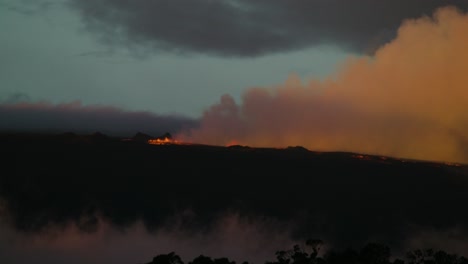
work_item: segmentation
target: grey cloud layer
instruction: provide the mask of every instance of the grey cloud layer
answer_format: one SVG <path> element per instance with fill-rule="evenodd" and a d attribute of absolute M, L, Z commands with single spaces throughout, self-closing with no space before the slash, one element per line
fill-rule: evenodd
<path fill-rule="evenodd" d="M 74 102 L 65 104 L 35 103 L 6 103 L 0 104 L 0 131 L 11 131 L 56 132 L 60 133 L 65 132 L 92 133 L 97 131 L 115 136 L 132 136 L 138 131 L 152 134 L 154 136 L 167 132 L 173 133 L 181 129 L 195 126 L 197 121 L 186 117 L 180 116 L 158 115 L 147 112 L 137 112 L 125 111 L 119 108 L 103 106 L 92 106 L 83 105 L 79 102 Z"/>
<path fill-rule="evenodd" d="M 103 40 L 109 43 L 118 43 L 126 45 L 142 44 L 153 49 L 185 53 L 201 53 L 231 56 L 254 56 L 303 48 L 323 44 L 332 44 L 356 52 L 372 52 L 380 45 L 393 38 L 398 27 L 403 20 L 431 14 L 436 8 L 447 5 L 456 6 L 463 10 L 468 9 L 468 2 L 459 0 L 400 0 L 384 1 L 362 0 L 349 1 L 341 0 L 296 0 L 292 1 L 270 0 L 236 0 L 224 1 L 202 0 L 193 1 L 181 0 L 160 0 L 156 1 L 136 0 L 132 1 L 122 0 L 70 0 L 73 6 L 83 17 L 88 29 L 98 35 Z"/>

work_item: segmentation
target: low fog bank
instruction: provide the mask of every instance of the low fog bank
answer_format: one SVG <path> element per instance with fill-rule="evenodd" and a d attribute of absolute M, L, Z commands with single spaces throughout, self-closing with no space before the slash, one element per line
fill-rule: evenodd
<path fill-rule="evenodd" d="M 185 260 L 191 260 L 202 254 L 215 258 L 227 257 L 239 263 L 246 261 L 257 264 L 262 264 L 267 260 L 275 260 L 275 251 L 289 248 L 296 242 L 292 240 L 284 229 L 275 227 L 274 221 L 241 217 L 234 213 L 219 218 L 209 230 L 189 231 L 177 228 L 162 228 L 156 231 L 148 231 L 142 222 L 137 222 L 125 228 L 116 228 L 102 219 L 99 220 L 99 227 L 92 232 L 84 232 L 71 223 L 61 227 L 52 225 L 45 230 L 39 232 L 27 233 L 16 230 L 3 221 L 0 227 L 0 262 L 5 263 L 35 263 L 60 264 L 64 263 L 77 264 L 85 263 L 90 264 L 106 263 L 123 264 L 147 263 L 156 255 L 175 252 Z"/>

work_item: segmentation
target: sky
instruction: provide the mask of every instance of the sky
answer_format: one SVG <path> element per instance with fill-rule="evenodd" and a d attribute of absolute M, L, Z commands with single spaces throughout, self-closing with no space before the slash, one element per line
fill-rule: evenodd
<path fill-rule="evenodd" d="M 238 0 L 0 0 L 0 131 L 102 132 L 110 135 L 131 136 L 139 131 L 156 136 L 169 131 L 181 141 L 220 145 L 238 145 L 283 147 L 300 145 L 312 150 L 327 151 L 348 151 L 422 160 L 468 163 L 468 63 L 468 0 Z M 23 236 L 0 222 L 0 258 L 12 262 L 40 259 L 49 263 L 62 263 L 74 256 L 77 263 L 103 263 L 114 257 L 113 263 L 130 263 L 140 256 L 152 257 L 154 248 L 168 251 L 177 246 L 183 248 L 185 256 L 193 256 L 202 250 L 212 253 L 236 256 L 252 254 L 257 260 L 264 259 L 277 249 L 286 247 L 293 242 L 283 234 L 272 234 L 279 224 L 265 219 L 245 219 L 233 213 L 218 218 L 212 233 L 199 237 L 176 230 L 165 230 L 151 235 L 138 220 L 123 234 L 104 221 L 96 233 L 83 233 L 73 225 L 36 236 Z M 409 244 L 443 243 L 461 252 L 467 248 L 465 211 L 456 211 L 461 227 L 446 217 L 435 223 L 426 223 L 421 215 L 433 216 L 429 209 L 420 215 L 408 214 L 427 229 L 413 231 Z M 440 209 L 456 209 L 467 185 L 465 179 L 435 177 L 431 188 L 444 186 L 442 197 L 451 198 L 449 207 L 432 195 Z M 403 188 L 409 179 L 400 179 L 398 187 Z M 413 174 L 411 183 L 417 190 L 418 181 Z M 369 179 L 361 179 L 363 193 Z M 0 199 L 0 213 L 5 208 Z M 458 185 L 460 192 L 451 192 Z"/>
<path fill-rule="evenodd" d="M 0 111 L 3 119 L 0 129 L 10 131 L 24 130 L 90 132 L 98 131 L 119 136 L 130 136 L 138 131 L 154 135 L 169 132 L 184 140 L 198 143 L 224 145 L 235 143 L 243 145 L 281 147 L 297 145 L 320 151 L 349 151 L 435 161 L 468 162 L 468 118 L 465 104 L 468 94 L 465 88 L 466 30 L 466 1 L 448 0 L 375 1 L 363 0 L 348 2 L 341 0 L 252 1 L 242 0 L 217 1 L 207 0 L 194 1 L 44 0 L 1 0 L 0 21 Z"/>
<path fill-rule="evenodd" d="M 206 107 L 216 101 L 223 94 L 227 92 L 238 99 L 245 88 L 254 85 L 269 85 L 280 82 L 293 72 L 304 76 L 323 77 L 335 68 L 336 62 L 347 56 L 345 52 L 336 47 L 324 45 L 285 50 L 262 55 L 256 54 L 211 54 L 224 47 L 212 47 L 213 51 L 186 47 L 181 52 L 167 48 L 156 49 L 148 46 L 159 37 L 155 34 L 154 39 L 144 40 L 133 43 L 118 43 L 122 40 L 106 35 L 105 28 L 92 28 L 94 17 L 88 17 L 89 1 L 32 1 L 2 0 L 0 4 L 1 8 L 0 38 L 2 42 L 1 55 L 0 98 L 3 102 L 30 101 L 45 101 L 55 104 L 79 101 L 84 105 L 100 105 L 113 106 L 127 110 L 154 112 L 160 114 L 181 114 L 193 117 L 200 117 Z M 182 0 L 172 6 L 185 10 L 190 10 Z M 166 21 L 154 21 L 155 25 L 170 24 L 178 14 Z M 95 3 L 99 6 L 96 12 L 104 11 L 105 1 Z M 200 21 L 203 27 L 208 26 L 217 31 L 222 30 L 223 25 L 217 28 Z M 184 25 L 168 26 L 169 30 L 176 32 Z M 197 17 L 189 17 L 179 23 L 191 23 Z M 239 36 L 239 42 L 251 42 L 246 36 Z M 109 8 L 119 9 L 118 2 L 111 2 Z M 202 1 L 200 8 L 204 5 L 210 5 L 209 1 Z M 211 37 L 204 37 L 205 44 L 211 41 Z M 174 46 L 180 45 L 184 40 L 180 38 Z M 127 42 L 134 37 L 125 36 Z M 195 40 L 199 36 L 189 36 Z M 243 53 L 234 49 L 233 53 Z M 143 8 L 134 12 L 143 12 Z M 113 21 L 101 21 L 109 24 Z"/>

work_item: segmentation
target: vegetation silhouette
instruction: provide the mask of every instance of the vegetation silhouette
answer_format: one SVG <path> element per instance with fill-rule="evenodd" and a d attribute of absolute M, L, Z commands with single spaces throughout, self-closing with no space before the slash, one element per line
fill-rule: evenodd
<path fill-rule="evenodd" d="M 426 249 L 419 249 L 408 251 L 403 258 L 392 257 L 390 248 L 386 245 L 372 242 L 367 244 L 359 250 L 351 248 L 346 248 L 342 250 L 329 249 L 325 252 L 321 254 L 320 250 L 323 244 L 323 240 L 313 239 L 306 240 L 305 246 L 295 245 L 291 249 L 285 250 L 279 250 L 275 252 L 276 260 L 272 261 L 267 261 L 263 264 L 468 264 L 468 258 L 454 254 L 450 254 L 442 250 Z M 170 253 L 157 255 L 152 261 L 145 264 L 184 264 L 181 257 L 171 251 Z M 226 257 L 213 259 L 204 255 L 200 255 L 187 264 L 237 264 Z M 242 264 L 249 264 L 245 260 Z"/>

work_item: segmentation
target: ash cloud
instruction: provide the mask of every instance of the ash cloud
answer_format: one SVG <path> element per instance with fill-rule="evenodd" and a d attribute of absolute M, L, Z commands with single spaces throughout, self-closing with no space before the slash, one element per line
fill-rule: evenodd
<path fill-rule="evenodd" d="M 404 0 L 382 1 L 360 0 L 353 1 L 337 0 L 297 0 L 293 1 L 271 0 L 252 1 L 248 0 L 215 1 L 207 0 L 174 0 L 151 1 L 101 0 L 97 1 L 79 0 L 71 0 L 71 6 L 81 14 L 88 29 L 96 34 L 101 40 L 110 44 L 121 44 L 131 46 L 142 46 L 152 50 L 160 50 L 178 53 L 200 53 L 213 55 L 246 57 L 263 55 L 276 52 L 283 52 L 305 48 L 317 45 L 334 45 L 359 53 L 373 53 L 377 47 L 393 39 L 402 20 L 429 15 L 438 7 L 452 5 L 464 10 L 468 9 L 468 2 L 461 0 Z"/>
<path fill-rule="evenodd" d="M 66 132 L 83 133 L 89 133 L 100 132 L 111 136 L 126 137 L 130 137 L 139 131 L 157 136 L 167 132 L 174 133 L 183 129 L 196 126 L 197 120 L 182 116 L 174 115 L 159 115 L 148 112 L 138 111 L 127 111 L 114 107 L 98 105 L 83 105 L 80 101 L 76 101 L 68 103 L 54 104 L 46 102 L 30 102 L 22 100 L 16 100 L 27 98 L 25 94 L 15 94 L 12 100 L 8 100 L 0 104 L 0 131 L 5 132 L 29 132 L 62 133 Z"/>
<path fill-rule="evenodd" d="M 275 146 L 280 147 L 301 145 L 312 150 L 331 151 L 349 151 L 417 159 L 468 163 L 468 110 L 467 106 L 468 98 L 466 67 L 468 38 L 468 16 L 454 7 L 440 8 L 431 16 L 405 21 L 398 30 L 398 35 L 393 41 L 379 48 L 373 56 L 357 56 L 348 58 L 336 73 L 321 81 L 312 79 L 305 82 L 294 75 L 284 83 L 273 87 L 255 87 L 247 90 L 239 104 L 228 95 L 223 96 L 220 102 L 206 109 L 199 128 L 183 133 L 178 137 L 191 141 L 224 145 L 233 143 L 252 146 Z"/>

